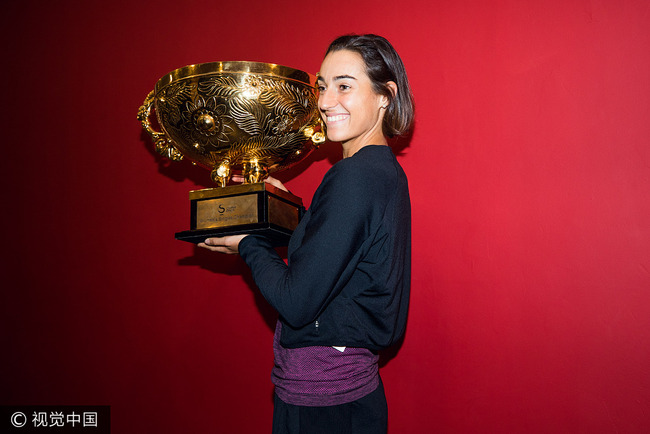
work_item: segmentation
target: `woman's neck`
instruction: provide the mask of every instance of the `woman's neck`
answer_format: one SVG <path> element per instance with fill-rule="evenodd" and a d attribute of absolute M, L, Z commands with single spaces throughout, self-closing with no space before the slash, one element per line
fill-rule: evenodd
<path fill-rule="evenodd" d="M 388 146 L 386 138 L 381 134 L 376 134 L 374 135 L 363 139 L 359 138 L 342 143 L 343 153 L 343 158 L 347 158 L 353 155 L 361 149 L 366 146 L 374 145 L 381 146 Z"/>

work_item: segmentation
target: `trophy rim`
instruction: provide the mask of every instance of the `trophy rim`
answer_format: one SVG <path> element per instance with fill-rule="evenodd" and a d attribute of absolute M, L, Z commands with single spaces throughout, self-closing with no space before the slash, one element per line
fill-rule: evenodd
<path fill-rule="evenodd" d="M 169 72 L 158 80 L 155 86 L 156 95 L 160 90 L 174 82 L 179 80 L 221 73 L 232 74 L 247 74 L 271 76 L 302 83 L 307 85 L 314 86 L 316 82 L 316 76 L 307 72 L 294 68 L 279 64 L 251 61 L 217 61 L 187 65 Z"/>

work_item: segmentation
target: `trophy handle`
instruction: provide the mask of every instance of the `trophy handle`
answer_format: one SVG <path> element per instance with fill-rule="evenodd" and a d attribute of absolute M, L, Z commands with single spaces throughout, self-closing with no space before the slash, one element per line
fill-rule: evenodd
<path fill-rule="evenodd" d="M 307 138 L 311 139 L 312 143 L 315 148 L 318 148 L 320 144 L 324 143 L 326 141 L 325 126 L 322 120 L 318 114 L 317 115 L 316 125 L 310 125 L 303 129 L 303 133 Z M 316 131 L 315 128 L 316 126 L 320 126 L 320 131 Z"/>
<path fill-rule="evenodd" d="M 180 161 L 183 159 L 183 155 L 174 145 L 173 141 L 163 132 L 155 131 L 152 127 L 150 120 L 151 109 L 155 100 L 154 91 L 151 91 L 146 98 L 138 110 L 137 118 L 141 123 L 144 130 L 149 134 L 153 141 L 157 152 L 161 155 L 173 161 Z"/>

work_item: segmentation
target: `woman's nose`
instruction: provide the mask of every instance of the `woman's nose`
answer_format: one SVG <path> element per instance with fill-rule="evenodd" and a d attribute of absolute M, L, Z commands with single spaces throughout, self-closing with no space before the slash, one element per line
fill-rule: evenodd
<path fill-rule="evenodd" d="M 319 109 L 324 110 L 330 109 L 336 106 L 337 102 L 334 93 L 329 90 L 330 89 L 326 89 L 319 92 Z"/>

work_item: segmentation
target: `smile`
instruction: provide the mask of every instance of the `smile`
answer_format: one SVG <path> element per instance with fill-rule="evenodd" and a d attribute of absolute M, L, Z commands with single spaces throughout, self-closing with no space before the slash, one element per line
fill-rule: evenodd
<path fill-rule="evenodd" d="M 335 115 L 331 116 L 327 116 L 326 119 L 327 123 L 332 123 L 340 121 L 347 119 L 349 115 Z"/>

